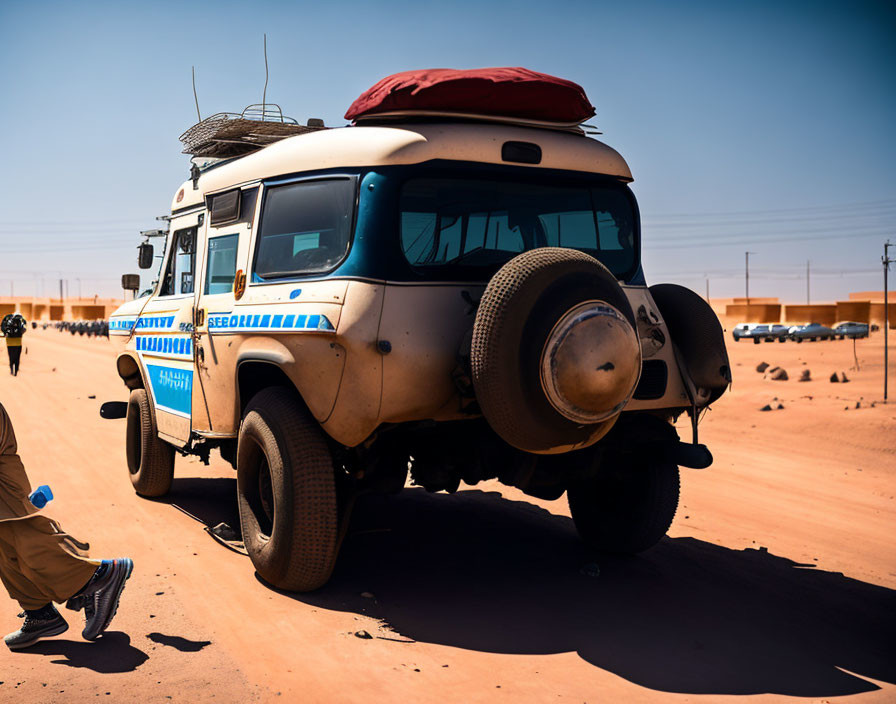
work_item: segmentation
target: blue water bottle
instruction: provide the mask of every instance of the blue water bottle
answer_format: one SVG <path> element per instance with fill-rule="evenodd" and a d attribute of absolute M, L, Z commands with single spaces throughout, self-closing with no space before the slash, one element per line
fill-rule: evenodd
<path fill-rule="evenodd" d="M 29 499 L 34 506 L 39 509 L 43 508 L 50 501 L 54 498 L 52 491 L 48 485 L 41 485 L 29 495 Z"/>

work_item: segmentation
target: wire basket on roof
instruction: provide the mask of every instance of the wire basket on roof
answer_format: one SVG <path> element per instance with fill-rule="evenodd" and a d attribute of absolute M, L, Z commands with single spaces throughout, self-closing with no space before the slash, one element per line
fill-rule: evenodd
<path fill-rule="evenodd" d="M 185 146 L 183 153 L 198 156 L 224 158 L 242 156 L 285 138 L 326 128 L 322 125 L 318 126 L 302 126 L 293 118 L 283 116 L 281 108 L 275 104 L 255 104 L 249 106 L 240 113 L 218 113 L 202 120 L 185 131 L 179 138 Z"/>

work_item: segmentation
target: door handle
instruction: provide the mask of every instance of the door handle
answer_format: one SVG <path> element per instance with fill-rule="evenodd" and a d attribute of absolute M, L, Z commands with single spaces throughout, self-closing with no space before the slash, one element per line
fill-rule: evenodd
<path fill-rule="evenodd" d="M 237 300 L 241 299 L 246 289 L 247 278 L 242 268 L 235 273 L 233 288 L 234 298 Z"/>

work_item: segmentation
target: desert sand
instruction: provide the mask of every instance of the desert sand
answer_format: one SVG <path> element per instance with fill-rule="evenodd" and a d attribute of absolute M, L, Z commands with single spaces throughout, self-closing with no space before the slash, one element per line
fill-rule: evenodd
<path fill-rule="evenodd" d="M 223 521 L 237 527 L 234 471 L 214 453 L 211 466 L 178 457 L 173 491 L 162 500 L 140 499 L 132 491 L 124 459 L 124 421 L 99 419 L 100 402 L 127 399 L 108 340 L 76 337 L 50 329 L 29 332 L 19 378 L 0 367 L 0 397 L 15 425 L 21 454 L 34 485 L 49 483 L 57 497 L 47 510 L 99 557 L 130 555 L 137 565 L 110 631 L 96 644 L 80 640 L 81 616 L 65 610 L 71 631 L 18 654 L 0 651 L 0 701 L 225 702 L 691 702 L 788 700 L 881 702 L 896 701 L 896 354 L 891 355 L 891 404 L 882 404 L 882 332 L 855 345 L 861 369 L 854 370 L 853 342 L 729 344 L 735 383 L 700 423 L 700 436 L 716 457 L 709 470 L 682 470 L 682 499 L 668 538 L 641 556 L 626 559 L 592 554 L 578 541 L 565 501 L 539 501 L 490 481 L 448 496 L 411 488 L 396 496 L 372 498 L 359 504 L 331 584 L 313 594 L 279 594 L 256 579 L 249 558 L 216 542 L 203 528 Z M 17 605 L 1 595 L 0 632 L 17 629 Z M 754 369 L 762 361 L 785 368 L 790 380 L 774 381 Z M 830 383 L 831 373 L 846 373 L 849 383 Z M 691 438 L 685 418 L 678 432 Z M 796 381 L 807 368 L 813 380 Z"/>

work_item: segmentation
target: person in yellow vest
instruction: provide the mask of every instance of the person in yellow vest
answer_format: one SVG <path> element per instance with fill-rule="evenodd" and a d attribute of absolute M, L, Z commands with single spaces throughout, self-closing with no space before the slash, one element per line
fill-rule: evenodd
<path fill-rule="evenodd" d="M 0 324 L 0 331 L 5 337 L 9 359 L 10 371 L 13 376 L 17 376 L 22 350 L 22 338 L 27 328 L 27 324 L 24 318 L 20 313 L 6 315 Z"/>
<path fill-rule="evenodd" d="M 24 611 L 24 622 L 18 630 L 6 636 L 3 641 L 12 651 L 27 648 L 43 638 L 61 634 L 68 629 L 68 624 L 52 602 L 66 603 L 67 608 L 77 611 L 84 609 L 86 622 L 81 635 L 87 640 L 94 640 L 106 630 L 116 612 L 121 594 L 133 568 L 132 559 L 94 560 L 88 557 L 89 546 L 66 534 L 57 522 L 41 514 L 38 505 L 45 503 L 35 498 L 22 462 L 17 452 L 17 443 L 8 414 L 0 403 L 0 579 L 13 600 L 17 600 Z"/>

